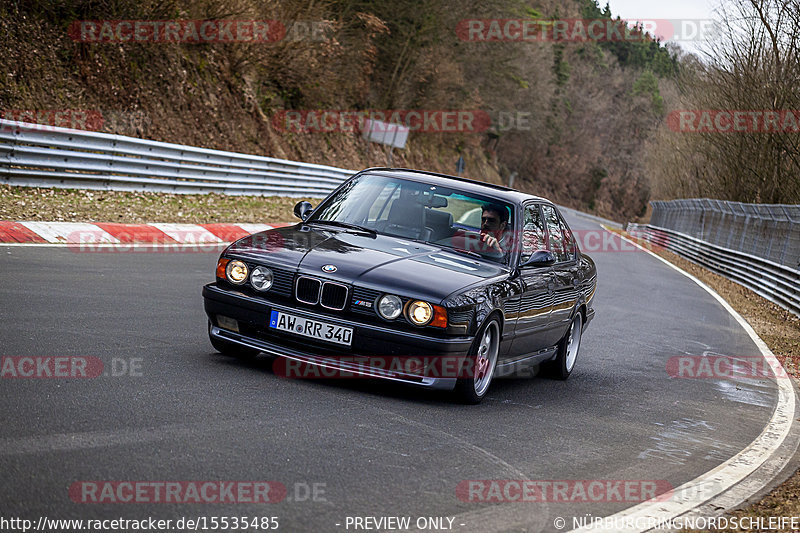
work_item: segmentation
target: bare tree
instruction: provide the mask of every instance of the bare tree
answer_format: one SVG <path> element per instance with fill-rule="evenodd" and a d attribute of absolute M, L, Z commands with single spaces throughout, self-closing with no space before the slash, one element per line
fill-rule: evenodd
<path fill-rule="evenodd" d="M 747 202 L 784 203 L 800 203 L 800 133 L 796 125 L 800 118 L 800 7 L 798 0 L 749 0 L 743 3 L 719 9 L 722 16 L 720 39 L 705 51 L 703 60 L 684 70 L 688 74 L 682 79 L 680 105 L 683 109 L 717 111 L 743 111 L 751 114 L 745 131 L 669 132 L 665 126 L 650 153 L 649 167 L 657 183 L 656 190 L 663 197 L 703 196 Z M 766 124 L 765 116 L 779 117 L 777 123 Z"/>

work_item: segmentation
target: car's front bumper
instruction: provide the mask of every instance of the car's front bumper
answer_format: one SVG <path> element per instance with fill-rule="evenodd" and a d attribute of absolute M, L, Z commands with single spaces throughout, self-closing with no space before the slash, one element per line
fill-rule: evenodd
<path fill-rule="evenodd" d="M 340 375 L 380 378 L 435 389 L 451 390 L 456 385 L 456 376 L 424 375 L 393 370 L 391 365 L 360 364 L 359 359 L 374 359 L 421 357 L 426 359 L 447 357 L 460 362 L 465 358 L 473 341 L 473 337 L 438 337 L 406 331 L 400 331 L 377 325 L 316 313 L 312 310 L 281 305 L 235 291 L 224 289 L 212 283 L 203 288 L 205 310 L 212 324 L 209 335 L 222 340 L 262 351 L 272 356 L 325 369 Z M 272 330 L 267 327 L 273 310 L 328 323 L 353 328 L 353 339 L 350 348 Z M 233 319 L 242 326 L 238 332 L 219 327 L 217 319 L 218 314 Z"/>

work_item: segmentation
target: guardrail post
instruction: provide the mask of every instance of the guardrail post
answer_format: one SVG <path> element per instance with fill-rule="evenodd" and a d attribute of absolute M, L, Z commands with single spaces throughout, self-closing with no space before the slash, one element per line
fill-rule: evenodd
<path fill-rule="evenodd" d="M 790 239 L 794 232 L 794 222 L 793 218 L 785 206 L 781 206 L 781 208 L 784 212 L 788 221 L 789 225 L 789 230 L 785 237 L 784 244 L 781 252 L 780 261 L 778 261 L 782 264 L 786 264 L 786 256 L 789 245 Z"/>
<path fill-rule="evenodd" d="M 773 243 L 777 233 L 779 229 L 778 226 L 778 219 L 774 215 L 771 208 L 767 207 L 766 210 L 770 217 L 771 227 L 772 225 L 771 231 L 768 231 L 769 235 L 769 239 L 766 250 L 764 253 L 764 257 L 771 258 L 771 252 Z"/>

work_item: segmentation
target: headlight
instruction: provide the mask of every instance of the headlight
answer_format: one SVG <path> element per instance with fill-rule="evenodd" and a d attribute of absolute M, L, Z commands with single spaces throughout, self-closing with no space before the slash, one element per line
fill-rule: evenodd
<path fill-rule="evenodd" d="M 384 295 L 379 299 L 377 306 L 377 310 L 381 317 L 388 320 L 396 319 L 402 313 L 402 302 L 400 298 L 394 295 Z"/>
<path fill-rule="evenodd" d="M 414 324 L 420 326 L 427 325 L 433 319 L 433 307 L 429 303 L 422 301 L 416 300 L 409 303 L 407 310 L 407 318 Z"/>
<path fill-rule="evenodd" d="M 270 269 L 262 266 L 257 266 L 252 271 L 250 278 L 250 282 L 253 287 L 254 288 L 259 291 L 266 291 L 273 285 L 273 274 Z"/>
<path fill-rule="evenodd" d="M 233 260 L 228 263 L 226 267 L 226 277 L 231 283 L 238 284 L 242 284 L 247 280 L 248 274 L 248 267 L 244 262 L 237 260 Z"/>

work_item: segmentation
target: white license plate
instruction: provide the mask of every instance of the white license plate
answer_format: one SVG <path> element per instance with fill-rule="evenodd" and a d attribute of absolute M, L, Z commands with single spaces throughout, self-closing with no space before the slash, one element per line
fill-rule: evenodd
<path fill-rule="evenodd" d="M 323 322 L 287 314 L 272 310 L 269 327 L 281 331 L 291 332 L 295 334 L 344 345 L 351 346 L 353 328 L 330 324 Z"/>

